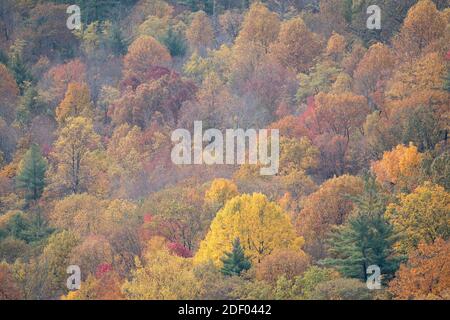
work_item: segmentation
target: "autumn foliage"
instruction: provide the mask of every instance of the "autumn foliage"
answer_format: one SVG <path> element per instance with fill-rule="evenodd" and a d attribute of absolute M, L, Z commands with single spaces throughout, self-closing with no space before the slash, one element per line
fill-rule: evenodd
<path fill-rule="evenodd" d="M 373 299 L 449 299 L 450 184 L 449 111 L 450 91 L 450 12 L 447 1 L 277 0 L 251 1 L 221 0 L 166 0 L 74 1 L 81 9 L 81 29 L 68 30 L 66 1 L 0 0 L 0 300 L 12 299 L 83 300 L 158 299 L 344 300 Z M 176 164 L 171 160 L 177 128 L 187 135 L 185 147 L 195 149 L 232 144 L 207 135 L 234 129 L 279 132 L 279 161 L 275 175 L 260 175 L 263 164 Z M 381 30 L 367 29 L 368 6 L 377 4 L 382 11 Z M 72 264 L 81 268 L 81 289 L 67 288 L 67 269 Z M 371 280 L 368 266 L 379 265 L 381 289 L 370 290 L 364 281 Z M 204 135 L 197 140 L 193 126 L 201 120 Z M 263 138 L 258 136 L 258 160 L 264 151 Z M 245 147 L 254 147 L 252 139 L 245 138 Z M 267 149 L 275 156 L 275 143 Z M 245 151 L 245 158 L 255 155 Z"/>

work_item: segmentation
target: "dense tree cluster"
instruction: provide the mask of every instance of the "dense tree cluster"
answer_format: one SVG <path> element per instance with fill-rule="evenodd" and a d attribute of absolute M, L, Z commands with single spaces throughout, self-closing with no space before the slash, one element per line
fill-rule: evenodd
<path fill-rule="evenodd" d="M 49 1 L 2 0 L 0 4 L 0 299 L 450 299 L 450 153 L 448 135 L 450 128 L 450 9 L 446 0 L 343 0 L 205 0 Z M 194 121 L 203 121 L 203 128 L 280 129 L 280 168 L 275 176 L 260 176 L 259 165 L 175 165 L 171 160 L 171 133 L 178 128 L 192 129 Z M 379 5 L 383 14 L 381 31 L 366 28 L 368 5 Z M 69 291 L 66 286 L 68 265 L 79 265 L 82 273 L 81 290 Z M 66 26 L 68 4 L 81 6 L 81 30 L 69 30 Z M 369 265 L 381 268 L 381 290 L 368 290 Z"/>

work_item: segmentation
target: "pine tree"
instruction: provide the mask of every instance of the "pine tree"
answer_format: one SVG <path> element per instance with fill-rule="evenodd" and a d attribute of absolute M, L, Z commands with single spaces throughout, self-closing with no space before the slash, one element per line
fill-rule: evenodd
<path fill-rule="evenodd" d="M 15 53 L 10 57 L 9 62 L 9 68 L 11 71 L 22 94 L 23 92 L 27 86 L 27 84 L 33 81 L 33 79 L 30 73 L 20 55 L 20 54 Z"/>
<path fill-rule="evenodd" d="M 393 276 L 399 265 L 402 257 L 394 255 L 393 245 L 396 240 L 392 227 L 385 218 L 384 214 L 386 207 L 386 199 L 378 190 L 374 177 L 368 176 L 365 180 L 365 189 L 363 194 L 352 199 L 356 206 L 355 211 L 344 225 L 335 227 L 327 242 L 329 246 L 328 253 L 332 256 L 323 260 L 320 263 L 336 268 L 343 276 L 367 280 L 367 276 L 366 271 L 368 266 L 373 265 L 380 267 L 384 282 Z"/>
<path fill-rule="evenodd" d="M 233 276 L 238 276 L 244 271 L 250 269 L 251 265 L 250 261 L 246 258 L 242 247 L 239 238 L 236 238 L 233 242 L 233 247 L 231 252 L 224 254 L 226 255 L 222 258 L 223 266 L 221 271 L 224 275 Z"/>
<path fill-rule="evenodd" d="M 187 48 L 186 42 L 180 32 L 174 31 L 172 27 L 170 27 L 167 32 L 167 34 L 163 37 L 162 41 L 163 43 L 167 48 L 169 50 L 172 57 L 179 56 L 184 56 L 186 52 Z"/>
<path fill-rule="evenodd" d="M 127 45 L 126 41 L 123 36 L 119 26 L 117 24 L 113 24 L 111 27 L 109 36 L 108 41 L 110 47 L 114 54 L 114 55 L 119 56 L 124 55 L 127 51 Z"/>
<path fill-rule="evenodd" d="M 44 102 L 40 99 L 39 94 L 35 87 L 30 84 L 24 91 L 23 95 L 20 98 L 19 103 L 17 109 L 17 114 L 16 118 L 18 122 L 22 125 L 26 125 L 36 116 L 41 113 L 45 112 L 45 106 Z"/>
<path fill-rule="evenodd" d="M 47 161 L 43 157 L 40 150 L 39 145 L 33 144 L 30 148 L 25 154 L 18 172 L 17 178 L 17 187 L 25 191 L 25 196 L 26 200 L 30 201 L 34 201 L 38 200 L 41 196 L 45 185 L 45 174 L 47 167 Z"/>

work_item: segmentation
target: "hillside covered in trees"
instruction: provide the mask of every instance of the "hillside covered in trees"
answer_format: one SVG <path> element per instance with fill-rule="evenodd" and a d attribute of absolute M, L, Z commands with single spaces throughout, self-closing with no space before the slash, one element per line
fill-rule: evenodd
<path fill-rule="evenodd" d="M 445 299 L 450 299 L 450 151 L 448 136 L 450 125 L 450 6 L 448 0 L 165 0 L 90 1 L 86 0 L 0 0 L 0 299 Z M 272 176 L 260 175 L 259 165 L 175 165 L 171 159 L 173 130 L 183 128 L 193 131 L 195 121 L 202 121 L 204 129 L 279 129 L 279 172 Z M 381 29 L 367 28 L 368 6 L 377 5 L 381 11 Z M 80 266 L 81 288 L 69 291 L 67 267 Z M 69 28 L 67 7 L 76 4 L 80 9 L 81 28 Z"/>

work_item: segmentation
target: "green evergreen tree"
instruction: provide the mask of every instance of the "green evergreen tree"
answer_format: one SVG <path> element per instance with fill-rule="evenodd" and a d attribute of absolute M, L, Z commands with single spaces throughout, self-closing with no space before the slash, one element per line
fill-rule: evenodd
<path fill-rule="evenodd" d="M 329 257 L 321 261 L 322 264 L 336 268 L 343 276 L 367 280 L 366 270 L 369 265 L 377 265 L 380 269 L 383 276 L 383 281 L 389 280 L 395 273 L 403 257 L 394 255 L 393 245 L 396 240 L 394 233 L 393 228 L 384 217 L 384 213 L 386 208 L 386 199 L 379 191 L 374 177 L 368 175 L 365 180 L 365 189 L 363 194 L 352 199 L 356 205 L 355 210 L 344 225 L 335 227 L 327 241 Z"/>
<path fill-rule="evenodd" d="M 125 40 L 118 24 L 112 24 L 108 39 L 108 44 L 112 51 L 113 51 L 114 55 L 119 56 L 124 55 L 127 51 L 127 45 L 126 40 Z"/>
<path fill-rule="evenodd" d="M 10 57 L 8 66 L 16 81 L 21 93 L 23 93 L 28 84 L 32 82 L 33 80 L 32 76 L 24 62 L 20 54 L 16 53 L 15 53 Z"/>
<path fill-rule="evenodd" d="M 41 196 L 45 185 L 45 174 L 47 167 L 47 161 L 43 157 L 40 150 L 39 146 L 33 144 L 30 148 L 25 154 L 20 168 L 16 179 L 17 187 L 25 192 L 25 199 L 29 201 L 34 201 L 38 200 Z"/>
<path fill-rule="evenodd" d="M 186 42 L 180 32 L 178 32 L 174 31 L 172 27 L 170 27 L 166 35 L 161 39 L 163 44 L 168 48 L 172 57 L 179 56 L 184 56 L 186 52 L 187 48 Z"/>
<path fill-rule="evenodd" d="M 6 67 L 8 64 L 8 60 L 9 60 L 8 56 L 4 51 L 0 49 L 0 64 L 4 64 Z"/>
<path fill-rule="evenodd" d="M 223 266 L 221 270 L 222 274 L 230 276 L 239 275 L 244 271 L 250 269 L 251 265 L 250 261 L 246 258 L 242 247 L 239 238 L 236 238 L 233 242 L 233 247 L 231 252 L 224 254 L 226 255 L 222 258 Z"/>
<path fill-rule="evenodd" d="M 17 109 L 17 114 L 16 118 L 18 122 L 22 125 L 26 125 L 36 116 L 43 113 L 45 110 L 45 104 L 39 96 L 38 92 L 34 86 L 30 85 L 24 90 L 23 96 L 20 97 L 19 103 Z"/>
<path fill-rule="evenodd" d="M 43 219 L 41 212 L 42 210 L 38 205 L 27 213 L 19 212 L 11 217 L 3 228 L 0 228 L 0 240 L 9 237 L 25 241 L 27 243 L 38 242 L 50 235 L 54 230 L 48 226 L 47 220 Z"/>
<path fill-rule="evenodd" d="M 344 17 L 347 23 L 351 24 L 352 20 L 353 10 L 353 0 L 344 0 L 343 3 L 343 9 Z"/>

